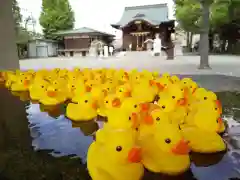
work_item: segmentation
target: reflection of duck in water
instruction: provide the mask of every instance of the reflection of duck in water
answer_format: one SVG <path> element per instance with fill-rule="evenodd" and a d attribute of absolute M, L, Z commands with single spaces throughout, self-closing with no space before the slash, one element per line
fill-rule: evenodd
<path fill-rule="evenodd" d="M 54 106 L 46 106 L 42 104 L 40 104 L 40 108 L 41 112 L 47 112 L 49 116 L 54 117 L 52 118 L 56 118 L 60 116 L 60 115 L 64 115 L 65 113 L 65 109 L 63 104 Z"/>
<path fill-rule="evenodd" d="M 35 150 L 53 150 L 52 155 L 57 156 L 77 155 L 85 161 L 86 156 L 89 146 L 93 140 L 93 137 L 89 136 L 85 136 L 82 131 L 77 128 L 72 128 L 71 122 L 63 116 L 58 117 L 56 120 L 46 115 L 46 113 L 41 113 L 39 107 L 35 103 L 34 105 L 30 105 L 28 109 L 27 108 L 29 123 L 29 127 L 32 132 L 32 136 L 33 140 L 32 145 Z"/>
<path fill-rule="evenodd" d="M 73 122 L 72 120 L 72 127 L 75 128 L 79 128 L 84 135 L 87 136 L 93 135 L 99 128 L 98 123 L 94 122 L 96 121 L 82 122 Z"/>

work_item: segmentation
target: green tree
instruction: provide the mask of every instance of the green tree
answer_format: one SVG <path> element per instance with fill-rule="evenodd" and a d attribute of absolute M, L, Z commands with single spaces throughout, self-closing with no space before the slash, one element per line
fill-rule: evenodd
<path fill-rule="evenodd" d="M 22 20 L 22 16 L 20 10 L 20 8 L 18 4 L 17 0 L 12 0 L 12 8 L 13 14 L 15 25 L 15 32 L 18 33 L 19 31 L 19 29 L 21 25 Z"/>
<path fill-rule="evenodd" d="M 54 34 L 57 32 L 62 30 L 66 30 L 73 29 L 75 20 L 74 15 L 74 13 L 70 5 L 68 0 L 42 0 L 42 11 L 40 17 L 40 23 L 43 28 L 43 31 L 45 38 L 50 39 L 58 39 L 58 37 Z"/>

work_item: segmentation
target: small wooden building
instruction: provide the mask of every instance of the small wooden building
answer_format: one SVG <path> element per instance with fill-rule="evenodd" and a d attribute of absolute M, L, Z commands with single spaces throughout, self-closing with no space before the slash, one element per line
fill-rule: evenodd
<path fill-rule="evenodd" d="M 86 27 L 82 27 L 82 28 L 71 30 L 58 32 L 57 35 L 63 36 L 64 42 L 64 49 L 60 49 L 57 51 L 62 52 L 63 52 L 68 56 L 82 55 L 88 53 L 92 42 L 98 40 L 101 42 L 104 42 L 104 44 L 109 45 L 113 40 L 115 36 L 114 35 L 103 32 L 90 28 Z"/>
<path fill-rule="evenodd" d="M 126 7 L 122 16 L 119 22 L 115 24 L 112 24 L 112 27 L 122 30 L 123 34 L 123 49 L 128 49 L 131 43 L 132 50 L 142 51 L 147 50 L 147 43 L 143 43 L 148 39 L 154 39 L 156 33 L 160 34 L 162 42 L 163 47 L 164 46 L 169 59 L 173 59 L 174 55 L 174 46 L 171 39 L 171 34 L 175 31 L 174 27 L 175 21 L 173 20 L 169 20 L 168 15 L 168 9 L 167 4 L 157 4 L 153 5 L 148 5 L 140 6 Z"/>
<path fill-rule="evenodd" d="M 41 58 L 52 57 L 57 56 L 58 42 L 53 40 L 43 39 L 35 39 L 33 40 L 29 40 L 27 46 L 27 57 L 32 58 Z"/>

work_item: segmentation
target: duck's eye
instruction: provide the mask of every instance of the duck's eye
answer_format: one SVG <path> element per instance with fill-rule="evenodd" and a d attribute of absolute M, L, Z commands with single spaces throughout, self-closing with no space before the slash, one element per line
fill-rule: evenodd
<path fill-rule="evenodd" d="M 44 88 L 44 86 L 41 86 L 41 88 Z"/>
<path fill-rule="evenodd" d="M 163 104 L 162 109 L 165 109 L 165 106 Z"/>
<path fill-rule="evenodd" d="M 183 91 L 183 89 L 180 90 Z"/>
<path fill-rule="evenodd" d="M 73 88 L 76 86 L 72 85 L 72 89 Z"/>
<path fill-rule="evenodd" d="M 88 103 L 88 100 L 83 101 L 86 103 Z"/>
<path fill-rule="evenodd" d="M 219 123 L 218 119 L 217 118 L 216 122 Z"/>
<path fill-rule="evenodd" d="M 58 82 L 54 82 L 55 86 L 57 83 Z"/>
<path fill-rule="evenodd" d="M 179 127 L 179 130 L 181 130 L 180 124 L 178 127 Z"/>
<path fill-rule="evenodd" d="M 129 117 L 129 121 L 130 120 L 133 118 Z"/>
<path fill-rule="evenodd" d="M 182 82 L 185 84 L 186 84 L 186 82 Z"/>
<path fill-rule="evenodd" d="M 134 108 L 137 108 L 137 105 L 134 105 Z"/>
<path fill-rule="evenodd" d="M 107 90 L 110 90 L 110 88 L 107 88 Z"/>
<path fill-rule="evenodd" d="M 105 101 L 105 103 L 108 103 L 108 101 Z"/>
<path fill-rule="evenodd" d="M 171 141 L 168 137 L 166 140 L 165 138 L 165 142 L 168 144 L 172 142 Z"/>
<path fill-rule="evenodd" d="M 204 100 L 207 100 L 207 97 L 204 97 Z"/>
<path fill-rule="evenodd" d="M 121 150 L 122 152 L 122 147 L 121 146 L 117 146 L 116 149 L 116 151 L 120 152 Z"/>
<path fill-rule="evenodd" d="M 135 78 L 138 79 L 138 77 Z"/>
<path fill-rule="evenodd" d="M 160 117 L 157 117 L 156 120 L 159 121 L 160 121 Z"/>
<path fill-rule="evenodd" d="M 57 91 L 57 89 L 54 89 L 54 91 Z"/>
<path fill-rule="evenodd" d="M 122 90 L 119 90 L 119 92 L 122 92 Z"/>
<path fill-rule="evenodd" d="M 27 80 L 27 77 L 24 78 Z"/>
<path fill-rule="evenodd" d="M 24 80 L 20 80 L 21 84 L 23 81 Z"/>
<path fill-rule="evenodd" d="M 192 88 L 192 86 L 189 87 Z"/>
<path fill-rule="evenodd" d="M 167 84 L 164 84 L 164 86 L 167 86 Z"/>
<path fill-rule="evenodd" d="M 172 99 L 175 99 L 175 96 L 172 96 Z"/>
<path fill-rule="evenodd" d="M 94 85 L 90 84 L 90 88 L 91 87 Z"/>

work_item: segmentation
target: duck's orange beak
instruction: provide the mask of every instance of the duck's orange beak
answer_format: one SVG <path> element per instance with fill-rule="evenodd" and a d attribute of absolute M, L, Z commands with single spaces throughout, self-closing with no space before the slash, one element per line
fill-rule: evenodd
<path fill-rule="evenodd" d="M 29 80 L 24 80 L 23 84 L 24 84 L 25 87 L 29 87 L 28 86 L 30 82 Z"/>
<path fill-rule="evenodd" d="M 154 121 L 153 120 L 152 116 L 150 115 L 146 115 L 144 118 L 144 123 L 148 125 L 152 125 Z"/>
<path fill-rule="evenodd" d="M 150 86 L 154 86 L 156 84 L 154 80 L 150 80 L 149 82 Z"/>
<path fill-rule="evenodd" d="M 90 86 L 86 86 L 86 91 L 89 92 L 90 92 L 92 88 Z"/>
<path fill-rule="evenodd" d="M 47 96 L 51 97 L 55 97 L 56 95 L 56 91 L 55 91 L 49 90 L 51 91 L 47 91 Z"/>
<path fill-rule="evenodd" d="M 141 160 L 141 148 L 139 147 L 135 147 L 131 149 L 128 154 L 128 161 L 131 163 L 139 163 Z"/>
<path fill-rule="evenodd" d="M 148 103 L 143 103 L 141 104 L 140 105 L 141 110 L 140 108 L 141 113 L 142 112 L 145 112 L 149 110 L 150 108 L 150 104 Z"/>
<path fill-rule="evenodd" d="M 156 83 L 157 86 L 159 90 L 162 90 L 166 87 L 161 84 L 160 83 Z"/>
<path fill-rule="evenodd" d="M 136 113 L 132 113 L 132 119 L 131 117 L 132 123 L 132 128 L 136 129 L 138 126 L 138 115 Z"/>
<path fill-rule="evenodd" d="M 92 103 L 92 107 L 93 109 L 97 109 L 98 107 L 98 105 L 96 101 Z"/>
<path fill-rule="evenodd" d="M 128 91 L 124 93 L 124 96 L 127 97 L 131 97 L 131 93 L 132 92 Z"/>
<path fill-rule="evenodd" d="M 216 100 L 216 102 L 219 112 L 220 116 L 222 113 L 222 106 L 220 101 L 218 100 Z"/>
<path fill-rule="evenodd" d="M 178 101 L 178 104 L 181 106 L 183 106 L 187 104 L 187 101 L 185 97 L 181 99 Z"/>
<path fill-rule="evenodd" d="M 121 104 L 121 102 L 119 98 L 115 98 L 112 102 L 112 106 L 115 107 L 119 107 Z"/>
<path fill-rule="evenodd" d="M 219 117 L 218 120 L 218 130 L 217 130 L 220 134 L 220 132 L 222 128 L 223 125 L 224 127 L 224 125 L 223 121 L 221 117 Z"/>
<path fill-rule="evenodd" d="M 179 141 L 175 146 L 175 147 L 172 148 L 172 152 L 175 154 L 180 155 L 185 155 L 189 153 L 190 151 L 190 149 L 188 145 L 188 142 L 183 139 Z"/>

